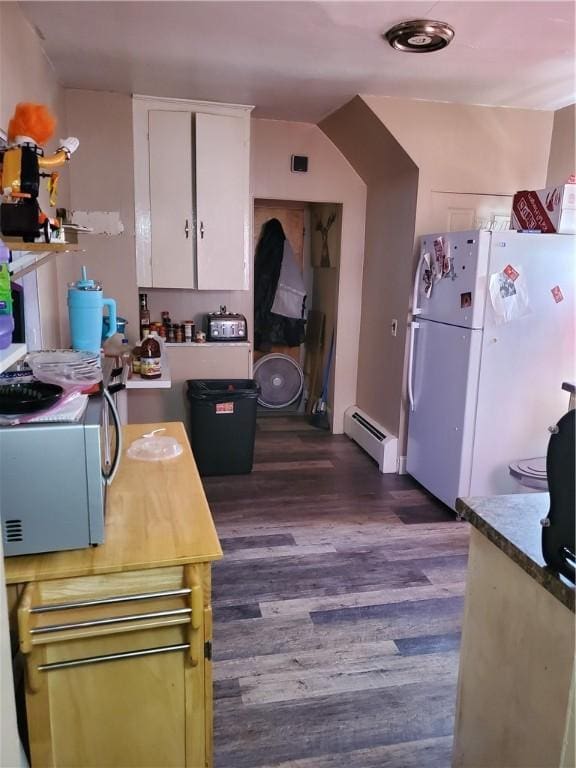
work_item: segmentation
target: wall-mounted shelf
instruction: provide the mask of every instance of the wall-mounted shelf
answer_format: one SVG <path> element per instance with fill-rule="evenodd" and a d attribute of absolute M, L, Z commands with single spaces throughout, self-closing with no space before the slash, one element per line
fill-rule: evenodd
<path fill-rule="evenodd" d="M 12 251 L 13 259 L 9 265 L 9 270 L 13 279 L 19 279 L 30 272 L 35 270 L 55 257 L 57 253 L 80 252 L 84 251 L 81 247 L 75 244 L 65 243 L 29 243 L 4 241 L 4 244 Z M 16 258 L 14 256 L 15 252 L 19 254 Z"/>
<path fill-rule="evenodd" d="M 5 349 L 0 350 L 0 374 L 4 371 L 24 357 L 27 352 L 26 344 L 22 343 L 14 343 Z"/>

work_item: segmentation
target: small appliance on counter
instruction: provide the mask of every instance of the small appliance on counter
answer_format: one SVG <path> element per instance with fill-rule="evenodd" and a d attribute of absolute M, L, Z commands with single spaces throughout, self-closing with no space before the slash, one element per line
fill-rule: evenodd
<path fill-rule="evenodd" d="M 0 427 L 0 515 L 4 553 L 8 556 L 84 548 L 104 542 L 106 492 L 116 473 L 122 450 L 120 421 L 112 396 L 120 385 L 107 383 L 115 371 L 104 371 L 105 380 L 100 392 L 89 397 L 83 414 L 75 421 L 58 421 L 48 410 L 44 421 L 27 421 L 13 425 Z M 35 384 L 5 384 L 5 401 L 19 397 L 18 412 L 36 416 L 39 397 L 44 398 L 43 406 L 49 405 L 56 396 L 63 397 L 63 387 L 39 382 Z M 3 411 L 15 409 L 14 405 L 0 400 Z M 65 386 L 70 385 L 69 372 L 59 380 Z M 56 372 L 50 369 L 46 378 L 56 380 Z M 33 408 L 36 414 L 28 414 Z"/>
<path fill-rule="evenodd" d="M 30 423 L 0 428 L 1 517 L 4 551 L 7 556 L 83 548 L 104 542 L 105 485 L 102 480 L 102 422 L 105 405 L 102 397 L 91 398 L 81 421 L 73 423 Z"/>
<path fill-rule="evenodd" d="M 68 308 L 72 347 L 77 350 L 99 353 L 102 341 L 116 333 L 117 327 L 116 302 L 112 299 L 103 297 L 102 284 L 86 277 L 86 267 L 82 266 L 81 280 L 68 284 Z M 107 335 L 103 337 L 103 312 L 106 305 L 108 309 L 108 326 Z"/>
<path fill-rule="evenodd" d="M 221 306 L 219 312 L 215 312 L 209 313 L 206 317 L 206 342 L 245 342 L 248 340 L 246 319 L 243 315 L 234 313 L 228 313 L 226 306 Z"/>

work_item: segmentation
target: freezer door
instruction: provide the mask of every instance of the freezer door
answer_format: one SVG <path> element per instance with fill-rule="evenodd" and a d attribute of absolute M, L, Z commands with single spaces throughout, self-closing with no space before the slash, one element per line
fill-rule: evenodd
<path fill-rule="evenodd" d="M 456 497 L 469 495 L 469 489 L 479 365 L 482 331 L 466 329 L 419 319 L 415 334 L 414 369 L 414 409 L 409 416 L 407 455 L 407 471 L 436 497 L 454 509 Z"/>
<path fill-rule="evenodd" d="M 418 281 L 415 313 L 424 318 L 468 328 L 482 328 L 486 293 L 486 277 L 488 265 L 491 232 L 484 230 L 467 231 L 426 235 L 421 238 L 421 264 L 417 274 Z M 435 259 L 435 241 L 443 237 L 445 250 L 450 259 L 451 267 L 450 272 L 437 282 L 433 283 L 430 296 L 426 297 L 426 263 L 424 259 L 425 254 L 429 254 L 430 261 Z"/>
<path fill-rule="evenodd" d="M 528 301 L 527 314 L 507 322 L 500 322 L 488 298 L 479 388 L 476 432 L 471 483 L 471 495 L 488 495 L 527 491 L 509 474 L 509 464 L 522 459 L 545 456 L 550 435 L 548 430 L 568 409 L 569 395 L 561 389 L 563 381 L 573 381 L 575 376 L 576 320 L 576 237 L 569 235 L 508 233 L 495 233 L 490 260 L 490 273 L 499 273 L 510 264 L 524 283 Z"/>

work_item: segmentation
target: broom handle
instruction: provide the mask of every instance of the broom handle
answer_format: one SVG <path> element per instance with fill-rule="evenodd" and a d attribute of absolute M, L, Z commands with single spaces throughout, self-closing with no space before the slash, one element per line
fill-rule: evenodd
<path fill-rule="evenodd" d="M 332 332 L 330 349 L 326 367 L 324 372 L 323 385 L 321 396 L 321 401 L 326 401 L 327 397 L 327 392 L 330 372 L 333 354 L 334 342 L 334 329 Z"/>

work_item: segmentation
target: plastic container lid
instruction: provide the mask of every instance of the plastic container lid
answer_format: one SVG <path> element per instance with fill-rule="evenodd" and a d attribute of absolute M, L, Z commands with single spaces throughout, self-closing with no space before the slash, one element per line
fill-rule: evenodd
<path fill-rule="evenodd" d="M 154 436 L 140 438 L 131 443 L 127 451 L 127 456 L 132 459 L 146 461 L 159 461 L 173 459 L 180 455 L 183 451 L 182 445 L 173 437 L 152 435 Z"/>
<path fill-rule="evenodd" d="M 102 372 L 99 353 L 93 353 L 88 351 L 68 350 L 48 350 L 29 353 L 25 360 L 32 369 L 34 376 L 41 381 L 64 386 L 96 384 L 102 380 Z"/>

